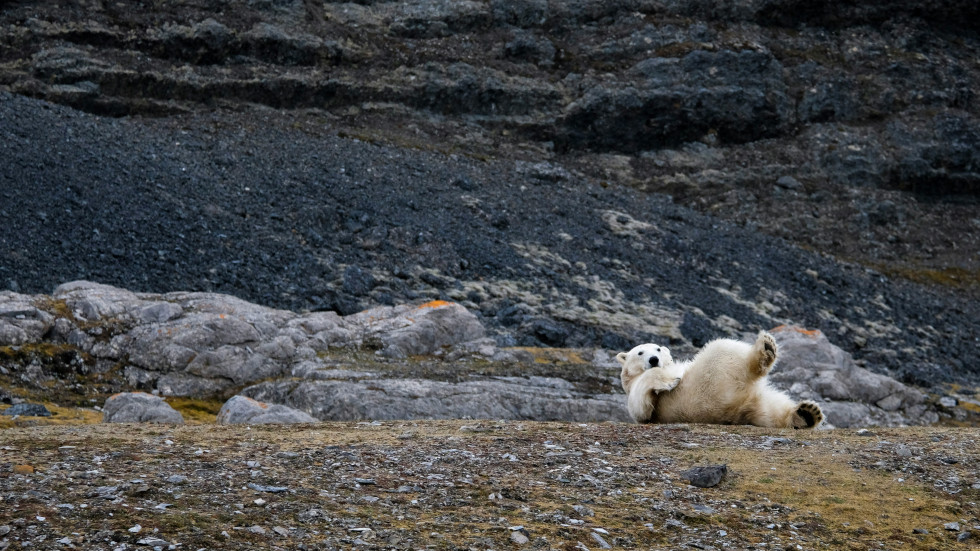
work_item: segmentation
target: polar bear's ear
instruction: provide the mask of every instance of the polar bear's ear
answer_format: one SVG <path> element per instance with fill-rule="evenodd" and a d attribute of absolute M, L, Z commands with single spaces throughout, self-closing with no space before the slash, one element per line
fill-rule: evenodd
<path fill-rule="evenodd" d="M 627 357 L 627 353 L 625 352 L 621 352 L 617 354 L 616 358 L 621 364 L 625 364 Z"/>

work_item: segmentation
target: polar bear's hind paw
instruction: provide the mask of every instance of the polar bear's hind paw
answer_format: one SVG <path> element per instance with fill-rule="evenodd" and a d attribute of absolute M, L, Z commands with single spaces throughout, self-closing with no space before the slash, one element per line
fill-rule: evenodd
<path fill-rule="evenodd" d="M 799 403 L 796 411 L 793 417 L 793 427 L 797 429 L 816 428 L 823 420 L 824 416 L 819 406 L 814 401 L 806 400 Z"/>

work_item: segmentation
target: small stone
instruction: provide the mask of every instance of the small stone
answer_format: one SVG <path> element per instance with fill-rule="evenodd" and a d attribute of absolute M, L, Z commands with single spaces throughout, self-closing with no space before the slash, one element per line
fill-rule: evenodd
<path fill-rule="evenodd" d="M 280 526 L 276 526 L 271 530 L 277 534 L 283 537 L 287 537 L 289 534 L 289 530 L 284 527 Z"/>
<path fill-rule="evenodd" d="M 908 446 L 903 444 L 896 445 L 895 452 L 899 457 L 912 457 L 912 452 Z"/>
<path fill-rule="evenodd" d="M 90 492 L 90 497 L 99 497 L 105 499 L 112 500 L 117 498 L 118 488 L 117 486 L 102 486 L 96 488 L 93 496 Z"/>
<path fill-rule="evenodd" d="M 165 479 L 166 482 L 173 484 L 183 484 L 188 480 L 186 476 L 180 475 L 173 475 Z"/>
<path fill-rule="evenodd" d="M 167 541 L 157 537 L 149 536 L 150 537 L 141 538 L 136 542 L 140 545 L 144 545 L 154 547 L 169 547 L 170 543 Z"/>
<path fill-rule="evenodd" d="M 142 526 L 139 524 L 137 524 L 133 526 L 129 528 L 128 527 L 128 532 L 133 533 L 138 533 L 142 530 Z"/>
<path fill-rule="evenodd" d="M 266 534 L 266 530 L 260 526 L 256 525 L 254 525 L 250 527 L 249 526 L 248 531 L 255 534 L 264 535 Z"/>
<path fill-rule="evenodd" d="M 355 482 L 362 485 L 372 485 L 376 484 L 376 483 L 375 479 L 365 478 L 354 478 Z"/>
<path fill-rule="evenodd" d="M 510 536 L 511 541 L 518 545 L 524 545 L 529 542 L 529 538 L 522 529 L 521 531 L 511 531 Z"/>
<path fill-rule="evenodd" d="M 804 188 L 803 184 L 791 176 L 787 175 L 784 175 L 777 180 L 776 185 L 784 189 L 796 191 L 802 191 Z"/>
<path fill-rule="evenodd" d="M 598 533 L 592 531 L 591 535 L 592 539 L 598 544 L 600 548 L 605 549 L 610 549 L 613 547 L 609 543 L 604 540 Z"/>
<path fill-rule="evenodd" d="M 259 498 L 252 501 L 255 505 L 260 507 L 264 506 L 267 502 L 267 501 L 261 498 Z"/>
<path fill-rule="evenodd" d="M 271 493 L 282 493 L 288 491 L 288 487 L 282 486 L 269 486 L 252 483 L 248 483 L 247 487 L 255 491 Z"/>
<path fill-rule="evenodd" d="M 717 511 L 712 507 L 699 504 L 695 504 L 692 506 L 695 511 L 707 514 L 713 514 Z"/>
<path fill-rule="evenodd" d="M 952 531 L 958 531 L 962 528 L 958 522 L 948 522 L 950 523 L 945 523 L 944 526 L 945 530 Z"/>
<path fill-rule="evenodd" d="M 939 405 L 945 408 L 950 409 L 954 408 L 958 405 L 958 401 L 956 398 L 949 396 L 944 396 L 939 399 Z"/>
<path fill-rule="evenodd" d="M 929 530 L 921 528 L 916 528 L 911 531 L 915 534 L 921 534 L 926 535 L 924 534 L 929 534 Z"/>
<path fill-rule="evenodd" d="M 957 536 L 957 541 L 960 542 L 964 542 L 968 540 L 972 537 L 972 533 L 968 531 L 962 531 L 964 532 L 960 532 Z"/>
<path fill-rule="evenodd" d="M 582 505 L 573 505 L 573 509 L 579 516 L 584 517 L 593 517 L 595 513 L 592 509 L 586 506 Z"/>
<path fill-rule="evenodd" d="M 862 429 L 857 430 L 855 434 L 858 436 L 867 437 L 873 436 L 876 434 L 871 431 L 867 429 L 862 428 Z"/>
<path fill-rule="evenodd" d="M 695 467 L 681 473 L 682 478 L 689 480 L 690 484 L 697 487 L 706 488 L 717 486 L 727 473 L 727 465 L 714 465 L 712 466 Z"/>

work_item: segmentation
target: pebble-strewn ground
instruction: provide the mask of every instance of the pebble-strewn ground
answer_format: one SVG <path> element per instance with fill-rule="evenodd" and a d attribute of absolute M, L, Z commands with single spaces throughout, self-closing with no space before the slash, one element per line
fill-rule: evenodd
<path fill-rule="evenodd" d="M 767 549 L 970 549 L 980 541 L 980 454 L 977 429 L 921 428 L 792 432 L 745 427 L 444 421 L 436 422 L 328 423 L 295 426 L 131 425 L 14 428 L 0 432 L 0 549 L 389 549 L 579 549 L 624 548 Z M 716 487 L 700 488 L 688 484 L 681 474 L 694 466 L 727 465 L 728 473 Z"/>

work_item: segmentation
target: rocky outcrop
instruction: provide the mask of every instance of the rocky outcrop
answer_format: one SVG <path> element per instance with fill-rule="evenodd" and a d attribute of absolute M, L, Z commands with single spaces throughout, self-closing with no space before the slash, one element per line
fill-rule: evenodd
<path fill-rule="evenodd" d="M 344 317 L 328 311 L 302 315 L 252 304 L 226 295 L 199 293 L 142 294 L 102 284 L 80 281 L 60 285 L 50 297 L 39 298 L 7 292 L 0 299 L 0 325 L 1 345 L 18 345 L 48 341 L 66 343 L 103 364 L 122 363 L 124 376 L 131 387 L 156 389 L 164 396 L 210 396 L 262 379 L 284 376 L 297 361 L 311 359 L 332 347 L 369 347 L 383 357 L 402 358 L 412 355 L 431 355 L 458 344 L 480 340 L 484 335 L 483 327 L 473 314 L 457 304 L 435 300 L 414 306 L 380 307 Z M 35 305 L 40 302 L 48 305 L 52 313 Z"/>
<path fill-rule="evenodd" d="M 781 325 L 772 332 L 779 346 L 780 359 L 770 378 L 775 385 L 783 388 L 797 398 L 817 400 L 825 414 L 827 423 L 837 427 L 853 427 L 875 425 L 889 426 L 912 424 L 931 424 L 940 420 L 936 408 L 927 402 L 927 396 L 919 390 L 907 386 L 889 377 L 874 373 L 857 365 L 849 354 L 831 343 L 821 331 Z"/>
<path fill-rule="evenodd" d="M 75 369 L 79 357 L 84 359 L 82 367 L 105 378 L 115 375 L 127 390 L 148 389 L 161 396 L 129 391 L 110 397 L 104 405 L 104 422 L 182 422 L 181 416 L 159 396 L 212 397 L 236 393 L 217 416 L 222 423 L 282 423 L 340 420 L 452 418 L 629 422 L 618 380 L 619 366 L 610 351 L 589 351 L 587 373 L 564 373 L 561 362 L 552 369 L 534 369 L 534 356 L 526 350 L 497 347 L 474 315 L 459 304 L 442 301 L 374 308 L 344 317 L 333 312 L 296 313 L 264 307 L 229 296 L 210 293 L 141 293 L 79 280 L 59 286 L 52 295 L 30 296 L 6 292 L 0 299 L 0 346 L 11 350 L 51 348 L 59 355 L 43 367 L 26 355 L 28 365 L 0 364 L 4 371 L 23 369 L 22 379 L 40 376 L 54 380 Z M 770 377 L 773 384 L 799 399 L 814 399 L 822 405 L 829 426 L 845 427 L 877 425 L 932 424 L 957 406 L 954 400 L 933 404 L 922 392 L 858 366 L 848 353 L 831 343 L 820 331 L 783 326 L 772 331 L 780 344 L 780 359 Z M 503 372 L 493 366 L 523 366 Z"/>

